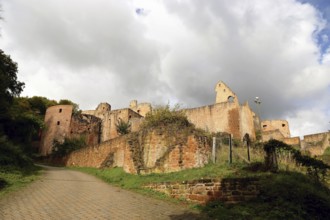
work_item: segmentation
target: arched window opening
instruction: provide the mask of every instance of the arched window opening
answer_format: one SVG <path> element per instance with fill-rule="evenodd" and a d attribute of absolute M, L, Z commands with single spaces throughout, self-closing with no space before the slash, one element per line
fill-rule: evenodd
<path fill-rule="evenodd" d="M 228 98 L 228 102 L 231 103 L 233 103 L 235 98 L 233 96 L 229 96 Z"/>
<path fill-rule="evenodd" d="M 62 108 L 60 108 L 59 111 L 60 114 L 62 112 Z"/>

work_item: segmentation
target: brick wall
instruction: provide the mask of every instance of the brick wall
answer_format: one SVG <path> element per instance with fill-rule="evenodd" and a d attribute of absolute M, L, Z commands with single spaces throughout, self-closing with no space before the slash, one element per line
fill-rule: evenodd
<path fill-rule="evenodd" d="M 169 183 L 170 182 L 149 184 L 145 186 L 145 188 L 164 193 L 174 198 L 182 198 L 190 201 L 199 203 L 204 204 L 210 201 L 218 200 L 222 201 L 226 203 L 235 203 L 249 200 L 257 197 L 260 192 L 259 188 L 259 183 L 257 178 L 228 178 L 224 179 L 205 179 L 179 182 Z"/>

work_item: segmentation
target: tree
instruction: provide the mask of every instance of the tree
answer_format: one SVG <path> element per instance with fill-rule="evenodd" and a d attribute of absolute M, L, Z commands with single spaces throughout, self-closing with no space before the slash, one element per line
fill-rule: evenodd
<path fill-rule="evenodd" d="M 3 125 L 5 121 L 9 120 L 9 109 L 13 101 L 13 98 L 19 96 L 21 92 L 22 92 L 24 87 L 24 83 L 17 80 L 17 63 L 16 63 L 7 55 L 0 48 L 0 124 Z M 3 127 L 0 127 L 0 133 L 3 132 Z"/>
<path fill-rule="evenodd" d="M 72 105 L 73 107 L 73 114 L 75 115 L 81 113 L 81 110 L 79 109 L 79 105 L 71 101 L 66 99 L 61 99 L 63 100 L 60 100 L 58 104 L 61 105 Z"/>

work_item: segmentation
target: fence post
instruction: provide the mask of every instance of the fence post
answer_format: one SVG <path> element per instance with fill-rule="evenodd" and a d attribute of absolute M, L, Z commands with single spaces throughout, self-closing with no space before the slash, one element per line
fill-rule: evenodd
<path fill-rule="evenodd" d="M 248 161 L 250 161 L 250 143 L 251 142 L 247 141 L 247 151 L 248 157 Z"/>
<path fill-rule="evenodd" d="M 232 134 L 230 134 L 229 139 L 229 164 L 232 164 Z"/>
<path fill-rule="evenodd" d="M 216 162 L 215 151 L 216 141 L 216 137 L 213 137 L 212 152 L 212 160 L 214 164 Z"/>

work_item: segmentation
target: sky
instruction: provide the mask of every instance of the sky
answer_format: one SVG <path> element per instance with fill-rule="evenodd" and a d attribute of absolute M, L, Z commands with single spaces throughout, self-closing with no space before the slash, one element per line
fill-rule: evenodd
<path fill-rule="evenodd" d="M 261 97 L 260 114 L 262 119 L 283 119 L 288 120 L 292 136 L 296 136 L 329 131 L 330 124 L 330 0 L 210 0 L 206 1 L 192 0 L 94 0 L 0 0 L 2 21 L 0 21 L 0 48 L 18 64 L 18 78 L 26 84 L 22 96 L 43 96 L 54 100 L 69 99 L 79 104 L 81 110 L 94 109 L 101 102 L 107 102 L 115 109 L 128 107 L 130 101 L 135 99 L 139 102 L 149 102 L 154 105 L 175 104 L 179 103 L 183 109 L 213 104 L 215 100 L 214 88 L 218 81 L 224 81 L 236 94 L 241 104 L 247 101 L 252 109 L 257 112 L 254 97 Z"/>

